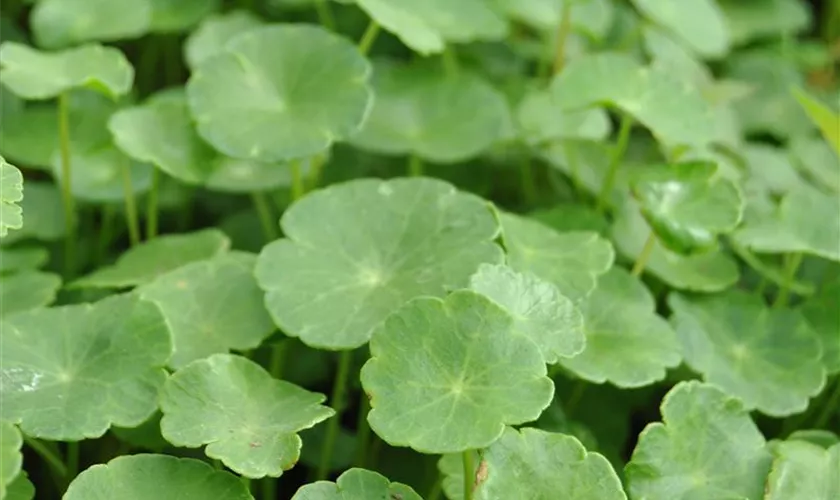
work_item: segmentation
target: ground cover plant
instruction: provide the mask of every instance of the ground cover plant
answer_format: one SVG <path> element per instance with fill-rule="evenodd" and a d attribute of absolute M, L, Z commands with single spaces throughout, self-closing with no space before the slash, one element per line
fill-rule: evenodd
<path fill-rule="evenodd" d="M 840 490 L 840 3 L 791 0 L 4 0 L 0 23 L 0 499 L 435 500 L 839 500 Z"/>

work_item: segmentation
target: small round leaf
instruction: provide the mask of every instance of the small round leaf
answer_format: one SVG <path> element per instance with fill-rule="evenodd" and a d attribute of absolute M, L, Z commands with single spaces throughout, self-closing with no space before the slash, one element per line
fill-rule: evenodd
<path fill-rule="evenodd" d="M 420 496 L 409 486 L 395 482 L 391 482 L 385 477 L 375 472 L 357 468 L 353 468 L 346 471 L 339 476 L 335 483 L 326 481 L 320 481 L 302 486 L 293 496 L 291 500 L 369 500 L 373 499 L 406 500 L 421 500 Z"/>

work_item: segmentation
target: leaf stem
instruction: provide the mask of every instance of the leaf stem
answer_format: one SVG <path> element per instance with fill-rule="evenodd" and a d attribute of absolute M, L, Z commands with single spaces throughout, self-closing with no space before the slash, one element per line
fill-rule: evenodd
<path fill-rule="evenodd" d="M 69 111 L 69 97 L 68 92 L 62 92 L 58 98 L 59 142 L 60 148 L 62 180 L 61 189 L 66 228 L 66 235 L 64 253 L 64 271 L 68 278 L 73 276 L 75 265 L 75 249 L 76 239 L 75 216 L 75 202 L 72 192 L 72 176 L 70 142 Z"/>
<path fill-rule="evenodd" d="M 330 404 L 337 413 L 327 422 L 326 434 L 321 454 L 320 461 L 317 473 L 317 480 L 321 480 L 326 479 L 329 474 L 333 451 L 340 425 L 340 418 L 344 405 L 345 393 L 352 360 L 353 351 L 346 350 L 341 352 L 331 397 Z"/>
<path fill-rule="evenodd" d="M 273 344 L 271 354 L 269 365 L 269 371 L 272 376 L 277 379 L 282 379 L 285 358 L 288 347 L 289 339 L 284 339 Z"/>
<path fill-rule="evenodd" d="M 262 498 L 265 500 L 275 500 L 277 497 L 277 478 L 266 476 L 262 481 Z"/>
<path fill-rule="evenodd" d="M 136 246 L 140 243 L 140 233 L 138 216 L 136 202 L 133 189 L 131 177 L 131 160 L 126 157 L 121 163 L 121 167 L 123 180 L 123 189 L 124 193 L 126 222 L 128 229 L 131 247 Z"/>
<path fill-rule="evenodd" d="M 421 158 L 415 154 L 412 153 L 409 157 L 408 170 L 409 175 L 413 177 L 421 177 L 424 173 L 423 162 Z"/>
<path fill-rule="evenodd" d="M 266 242 L 270 242 L 277 239 L 278 235 L 276 225 L 273 221 L 270 207 L 264 192 L 258 191 L 250 192 L 252 201 L 259 218 Z"/>
<path fill-rule="evenodd" d="M 786 306 L 788 301 L 791 286 L 790 285 L 795 279 L 796 273 L 803 259 L 803 254 L 800 252 L 799 252 L 786 256 L 785 271 L 785 280 L 780 286 L 779 292 L 773 305 L 774 308 L 778 308 Z"/>
<path fill-rule="evenodd" d="M 599 195 L 597 205 L 597 211 L 602 214 L 605 209 L 612 192 L 617 171 L 628 145 L 630 134 L 632 128 L 633 120 L 632 116 L 626 113 L 622 112 L 619 132 L 618 137 L 611 156 L 610 164 Z"/>
<path fill-rule="evenodd" d="M 77 475 L 79 468 L 79 451 L 80 445 L 78 441 L 67 442 L 66 462 L 67 462 L 66 468 L 68 474 L 68 478 L 74 477 Z"/>
<path fill-rule="evenodd" d="M 380 25 L 373 19 L 371 19 L 359 43 L 358 48 L 362 55 L 366 55 L 368 54 L 380 31 Z"/>
<path fill-rule="evenodd" d="M 652 229 L 645 242 L 643 247 L 634 264 L 631 273 L 635 277 L 641 276 L 650 257 L 656 245 L 657 241 L 655 232 Z"/>
<path fill-rule="evenodd" d="M 305 189 L 301 169 L 301 161 L 297 159 L 291 161 L 290 165 L 292 177 L 291 195 L 292 203 L 302 198 L 305 193 Z"/>
<path fill-rule="evenodd" d="M 355 462 L 355 466 L 364 469 L 367 461 L 367 453 L 370 439 L 371 429 L 367 419 L 367 415 L 370 410 L 370 403 L 369 398 L 365 392 L 361 391 L 359 410 L 357 421 L 357 452 Z"/>
<path fill-rule="evenodd" d="M 571 11 L 572 1 L 565 1 L 563 4 L 557 30 L 555 46 L 555 51 L 552 69 L 554 75 L 559 74 L 565 65 L 565 58 L 566 44 L 571 33 L 571 29 L 572 25 L 571 21 L 572 15 Z"/>
<path fill-rule="evenodd" d="M 308 187 L 304 186 L 307 192 L 318 188 L 320 185 L 324 167 L 326 162 L 326 153 L 320 154 L 313 157 L 310 162 L 310 167 Z"/>
<path fill-rule="evenodd" d="M 63 460 L 58 453 L 54 451 L 47 445 L 37 439 L 24 436 L 25 443 L 43 459 L 52 470 L 60 479 L 65 480 L 68 478 L 68 470 Z"/>
<path fill-rule="evenodd" d="M 102 206 L 100 218 L 100 228 L 98 233 L 97 243 L 94 254 L 94 260 L 98 267 L 106 258 L 107 251 L 111 243 L 113 236 L 113 230 L 115 215 L 115 210 L 113 204 L 107 203 Z"/>
<path fill-rule="evenodd" d="M 330 31 L 334 31 L 336 27 L 335 19 L 327 0 L 315 0 L 314 4 L 320 24 L 321 24 Z"/>
<path fill-rule="evenodd" d="M 442 491 L 442 479 L 439 474 L 426 497 L 425 496 L 426 500 L 438 500 Z"/>
<path fill-rule="evenodd" d="M 150 190 L 148 194 L 146 209 L 146 239 L 151 240 L 156 237 L 158 229 L 158 192 L 160 187 L 161 177 L 160 171 L 156 168 L 154 168 L 152 174 L 152 182 Z"/>
<path fill-rule="evenodd" d="M 463 500 L 472 500 L 473 494 L 474 475 L 472 450 L 467 450 L 462 453 L 463 473 Z"/>
<path fill-rule="evenodd" d="M 833 415 L 840 411 L 840 378 L 839 376 L 835 382 L 834 392 L 830 395 L 820 413 L 816 419 L 813 428 L 819 429 L 824 427 L 828 424 L 831 417 Z"/>
<path fill-rule="evenodd" d="M 537 191 L 533 173 L 532 162 L 529 154 L 524 155 L 520 164 L 521 184 L 524 197 L 527 204 L 532 205 L 537 201 Z"/>

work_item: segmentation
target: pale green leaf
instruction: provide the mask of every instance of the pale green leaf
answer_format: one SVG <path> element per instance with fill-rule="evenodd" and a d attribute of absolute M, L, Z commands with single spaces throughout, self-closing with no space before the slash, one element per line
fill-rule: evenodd
<path fill-rule="evenodd" d="M 149 30 L 152 12 L 150 0 L 39 0 L 31 13 L 31 23 L 35 38 L 40 46 L 52 49 L 75 45 L 83 42 L 96 41 L 113 41 L 140 37 Z"/>
<path fill-rule="evenodd" d="M 0 422 L 0 498 L 6 498 L 7 488 L 21 473 L 21 468 L 23 457 L 21 450 L 23 439 L 17 427 L 10 422 Z"/>
<path fill-rule="evenodd" d="M 823 352 L 822 359 L 826 369 L 829 374 L 840 372 L 840 308 L 838 308 L 838 297 L 840 297 L 840 280 L 836 280 L 824 286 L 816 296 L 810 298 L 803 303 L 800 310 L 808 322 L 821 339 Z"/>
<path fill-rule="evenodd" d="M 663 2 L 659 0 L 633 0 L 633 4 L 644 15 L 652 21 L 671 31 L 679 37 L 699 55 L 708 58 L 718 58 L 724 56 L 729 51 L 730 41 L 729 31 L 723 13 L 715 0 L 681 0 L 677 2 Z"/>
<path fill-rule="evenodd" d="M 44 248 L 33 246 L 21 246 L 12 248 L 0 247 L 0 275 L 41 268 L 47 261 L 49 257 L 48 251 Z"/>
<path fill-rule="evenodd" d="M 148 0 L 151 6 L 150 31 L 167 33 L 185 31 L 196 25 L 207 16 L 220 8 L 222 0 Z"/>
<path fill-rule="evenodd" d="M 827 449 L 801 441 L 787 441 L 774 444 L 772 448 L 774 456 L 774 463 L 767 481 L 765 500 L 832 500 L 840 498 L 840 444 L 836 444 Z"/>
<path fill-rule="evenodd" d="M 840 194 L 840 164 L 831 148 L 820 136 L 802 136 L 791 139 L 789 147 L 789 154 L 795 166 L 806 176 L 813 179 L 819 185 L 833 193 Z"/>
<path fill-rule="evenodd" d="M 259 18 L 247 11 L 236 10 L 222 14 L 215 14 L 207 17 L 187 38 L 184 44 L 184 55 L 186 62 L 190 68 L 195 69 L 205 61 L 218 54 L 223 52 L 227 43 L 236 36 L 263 24 Z"/>
<path fill-rule="evenodd" d="M 812 14 L 807 3 L 796 0 L 719 0 L 720 6 L 726 16 L 733 44 L 741 45 L 758 39 L 790 35 L 794 35 L 809 28 L 812 22 Z"/>
<path fill-rule="evenodd" d="M 614 8 L 610 0 L 491 0 L 503 11 L 510 16 L 523 22 L 543 32 L 555 31 L 560 21 L 565 2 L 570 4 L 570 19 L 572 28 L 595 39 L 602 39 L 609 33 L 614 17 Z"/>
<path fill-rule="evenodd" d="M 793 91 L 794 96 L 813 122 L 819 129 L 826 141 L 831 145 L 840 157 L 840 115 L 835 111 L 822 102 L 817 100 L 813 97 L 801 89 L 795 88 Z"/>
<path fill-rule="evenodd" d="M 9 229 L 20 229 L 23 225 L 23 213 L 19 202 L 24 198 L 23 177 L 20 171 L 14 166 L 10 164 L 0 155 L 0 237 L 6 236 Z"/>
<path fill-rule="evenodd" d="M 574 111 L 565 111 L 555 104 L 552 93 L 544 90 L 528 92 L 520 103 L 517 112 L 517 118 L 523 139 L 530 143 L 535 144 L 561 139 L 575 138 L 580 139 L 603 140 L 610 134 L 611 126 L 609 118 L 604 110 L 599 108 L 586 109 Z"/>
<path fill-rule="evenodd" d="M 58 149 L 58 116 L 57 107 L 51 104 L 47 105 L 29 106 L 11 116 L 4 113 L 0 114 L 2 121 L 0 125 L 0 152 L 11 161 L 36 168 L 48 169 L 51 165 L 53 153 Z"/>
<path fill-rule="evenodd" d="M 26 215 L 26 222 L 21 229 L 10 232 L 3 238 L 4 244 L 9 244 L 15 241 L 31 238 L 46 241 L 51 241 L 59 239 L 64 235 L 66 230 L 64 213 L 61 202 L 60 193 L 54 184 L 34 181 L 27 181 L 26 186 L 26 195 L 20 203 L 22 210 Z"/>
<path fill-rule="evenodd" d="M 37 309 L 49 305 L 54 301 L 62 283 L 61 279 L 58 275 L 36 271 L 25 271 L 14 274 L 0 277 L 0 318 L 11 314 L 32 309 Z"/>
<path fill-rule="evenodd" d="M 402 500 L 421 500 L 420 496 L 410 487 L 404 484 L 396 482 L 391 482 L 385 477 L 375 472 L 357 468 L 353 468 L 344 472 L 337 478 L 336 482 L 320 481 L 302 486 L 291 499 L 296 500 L 368 500 L 377 499 Z"/>

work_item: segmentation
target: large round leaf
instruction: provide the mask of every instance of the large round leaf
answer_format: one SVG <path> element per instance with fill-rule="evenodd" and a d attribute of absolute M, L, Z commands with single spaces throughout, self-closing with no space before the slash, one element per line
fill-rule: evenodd
<path fill-rule="evenodd" d="M 561 498 L 565 500 L 626 500 L 620 479 L 607 460 L 600 454 L 587 451 L 577 439 L 568 435 L 547 432 L 532 428 L 525 428 L 520 431 L 508 427 L 500 439 L 493 443 L 483 454 L 480 469 L 484 471 L 477 481 L 474 497 L 478 500 L 493 500 L 507 498 L 523 498 L 538 499 Z"/>
<path fill-rule="evenodd" d="M 651 294 L 639 280 L 620 268 L 614 268 L 599 278 L 596 290 L 580 305 L 584 316 L 584 330 L 586 334 L 586 346 L 582 353 L 570 359 L 560 359 L 561 365 L 582 378 L 595 383 L 609 382 L 623 388 L 645 386 L 665 378 L 666 369 L 676 367 L 681 361 L 680 345 L 673 330 L 666 321 L 655 313 L 655 301 Z"/>
<path fill-rule="evenodd" d="M 325 396 L 307 391 L 295 385 L 275 379 L 259 365 L 245 358 L 224 354 L 218 354 L 194 362 L 179 370 L 167 380 L 161 392 L 161 407 L 163 414 L 161 429 L 163 437 L 176 446 L 185 447 L 199 447 L 206 444 L 205 454 L 210 457 L 220 460 L 231 469 L 249 478 L 276 477 L 294 466 L 298 459 L 302 442 L 297 432 L 311 427 L 335 414 L 333 410 L 320 404 L 325 400 Z"/>
<path fill-rule="evenodd" d="M 226 252 L 230 246 L 230 241 L 224 233 L 215 229 L 207 229 L 194 232 L 160 236 L 131 248 L 122 254 L 113 265 L 104 267 L 71 283 L 73 287 L 111 288 L 128 288 L 152 282 L 159 276 L 192 262 L 208 259 Z"/>
<path fill-rule="evenodd" d="M 164 366 L 171 352 L 169 333 L 163 317 L 155 306 L 129 294 L 110 297 L 95 303 L 36 310 L 19 314 L 3 319 L 0 325 L 4 334 L 0 338 L 0 361 L 3 383 L 0 387 L 0 419 L 17 422 L 27 435 L 49 439 L 72 441 L 101 436 L 111 425 L 134 426 L 144 421 L 157 408 L 157 393 L 165 378 Z"/>
<path fill-rule="evenodd" d="M 710 57 L 722 57 L 729 51 L 730 39 L 728 29 L 723 13 L 715 0 L 682 0 L 678 3 L 661 2 L 656 0 L 633 0 L 633 4 L 647 17 L 675 33 L 696 52 L 701 56 Z"/>
<path fill-rule="evenodd" d="M 763 498 L 764 482 L 770 469 L 770 456 L 765 447 L 765 440 L 739 401 L 732 399 L 715 387 L 693 381 L 678 383 L 663 399 L 661 409 L 663 421 L 650 424 L 642 431 L 630 462 L 625 469 L 627 485 L 631 498 L 672 499 L 743 499 L 758 500 Z"/>
<path fill-rule="evenodd" d="M 23 199 L 23 177 L 20 171 L 14 166 L 6 162 L 7 161 L 0 155 L 0 237 L 6 236 L 9 229 L 20 229 L 23 224 L 23 216 L 21 207 L 18 203 Z"/>
<path fill-rule="evenodd" d="M 254 500 L 244 483 L 232 474 L 214 469 L 206 463 L 193 459 L 151 454 L 140 454 L 119 457 L 105 464 L 98 464 L 84 471 L 73 480 L 63 498 L 65 500 L 113 500 L 117 494 L 121 500 L 200 499 L 227 500 Z"/>
<path fill-rule="evenodd" d="M 580 311 L 571 300 L 561 294 L 555 286 L 530 274 L 518 273 L 506 266 L 482 264 L 470 280 L 470 288 L 496 302 L 508 311 L 514 317 L 514 329 L 518 334 L 525 335 L 539 346 L 547 363 L 554 364 L 562 357 L 568 358 L 577 355 L 584 349 L 585 339 L 583 328 L 583 318 Z"/>
<path fill-rule="evenodd" d="M 562 294 L 576 301 L 580 300 L 587 296 L 595 287 L 597 277 L 607 271 L 613 263 L 614 251 L 610 243 L 596 233 L 587 231 L 576 231 L 560 233 L 539 222 L 509 213 L 501 212 L 500 217 L 503 230 L 503 239 L 507 252 L 508 265 L 516 271 L 530 273 L 557 286 Z"/>
<path fill-rule="evenodd" d="M 131 88 L 134 76 L 133 68 L 119 49 L 91 44 L 55 52 L 42 52 L 22 44 L 11 42 L 4 42 L 0 47 L 0 82 L 14 93 L 26 99 L 41 100 L 53 98 L 66 91 L 75 88 L 89 88 L 114 98 L 126 94 Z"/>
<path fill-rule="evenodd" d="M 539 347 L 526 337 L 514 334 L 514 320 L 510 314 L 490 300 L 472 291 L 462 290 L 453 293 L 444 300 L 423 297 L 415 299 L 388 317 L 375 332 L 370 342 L 371 358 L 362 368 L 361 379 L 365 392 L 369 395 L 372 409 L 367 417 L 371 427 L 388 444 L 410 447 L 425 453 L 448 453 L 486 447 L 503 433 L 506 424 L 514 425 L 534 420 L 550 404 L 554 391 L 553 383 L 546 375 L 546 367 Z"/>
<path fill-rule="evenodd" d="M 195 69 L 202 63 L 213 56 L 223 52 L 228 41 L 240 34 L 264 24 L 259 18 L 247 11 L 236 10 L 222 14 L 216 14 L 208 17 L 188 36 L 184 46 L 184 55 L 187 65 L 191 68 Z"/>
<path fill-rule="evenodd" d="M 469 42 L 477 40 L 500 39 L 506 35 L 507 26 L 503 18 L 484 0 L 460 0 L 456 3 L 445 0 L 430 0 L 419 2 L 412 0 L 356 0 L 357 4 L 375 21 L 387 30 L 393 33 L 414 51 L 424 55 L 443 51 L 447 42 Z"/>
<path fill-rule="evenodd" d="M 464 286 L 481 263 L 500 263 L 503 258 L 501 250 L 492 240 L 498 235 L 498 225 L 486 202 L 473 195 L 459 192 L 449 184 L 438 180 L 421 179 L 357 180 L 313 192 L 290 207 L 283 215 L 281 225 L 286 238 L 267 245 L 262 251 L 255 271 L 259 284 L 266 292 L 266 304 L 276 324 L 286 333 L 312 346 L 330 349 L 355 348 L 367 342 L 374 328 L 395 309 L 417 296 L 442 296 L 450 289 Z"/>
<path fill-rule="evenodd" d="M 352 468 L 343 473 L 337 478 L 336 482 L 320 481 L 302 486 L 291 499 L 296 500 L 369 500 L 377 498 L 396 500 L 421 500 L 420 496 L 409 486 L 396 482 L 391 482 L 385 477 L 375 472 L 357 468 Z"/>
<path fill-rule="evenodd" d="M 552 81 L 551 90 L 558 106 L 568 110 L 582 108 L 596 104 L 608 104 L 620 108 L 643 124 L 662 142 L 668 145 L 703 145 L 713 141 L 716 136 L 714 114 L 695 86 L 688 85 L 664 69 L 643 67 L 627 55 L 615 53 L 601 53 L 582 57 L 573 61 Z"/>
<path fill-rule="evenodd" d="M 31 13 L 31 23 L 35 38 L 40 46 L 54 49 L 90 41 L 112 41 L 139 37 L 149 30 L 152 12 L 150 0 L 39 0 Z"/>
<path fill-rule="evenodd" d="M 793 440 L 777 443 L 773 446 L 774 464 L 767 481 L 766 500 L 832 500 L 840 497 L 840 444 L 835 444 L 828 449 L 803 441 Z"/>
<path fill-rule="evenodd" d="M 174 368 L 179 368 L 190 362 L 210 355 L 234 349 L 243 351 L 255 348 L 275 330 L 263 303 L 263 295 L 253 276 L 253 270 L 256 259 L 254 255 L 241 252 L 232 252 L 207 260 L 190 263 L 168 273 L 159 276 L 152 282 L 137 289 L 142 298 L 155 303 L 163 313 L 171 330 L 174 350 L 168 364 Z"/>
<path fill-rule="evenodd" d="M 783 309 L 768 309 L 759 296 L 735 290 L 707 297 L 688 297 L 676 294 L 669 296 L 668 302 L 673 312 L 672 319 L 682 346 L 686 363 L 704 376 L 705 380 L 720 387 L 728 393 L 741 399 L 748 408 L 755 408 L 772 416 L 785 416 L 805 410 L 810 397 L 818 395 L 825 383 L 825 369 L 821 362 L 822 351 L 818 336 L 797 312 Z"/>
<path fill-rule="evenodd" d="M 271 162 L 315 155 L 327 149 L 333 142 L 346 138 L 359 128 L 367 114 L 372 98 L 368 83 L 370 65 L 350 42 L 319 27 L 304 25 L 272 25 L 247 31 L 229 41 L 223 52 L 202 62 L 194 71 L 187 85 L 189 103 L 201 136 L 219 151 L 230 156 Z"/>
<path fill-rule="evenodd" d="M 0 317 L 23 311 L 40 308 L 51 304 L 55 299 L 62 282 L 58 275 L 36 271 L 25 271 L 8 276 L 0 276 Z"/>
<path fill-rule="evenodd" d="M 433 162 L 448 163 L 466 160 L 480 153 L 501 137 L 510 120 L 509 111 L 504 96 L 477 75 L 464 71 L 454 76 L 431 70 L 427 65 L 403 66 L 381 63 L 376 66 L 374 85 L 376 98 L 370 116 L 358 134 L 351 137 L 351 142 L 358 147 L 386 154 L 412 154 Z"/>

